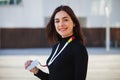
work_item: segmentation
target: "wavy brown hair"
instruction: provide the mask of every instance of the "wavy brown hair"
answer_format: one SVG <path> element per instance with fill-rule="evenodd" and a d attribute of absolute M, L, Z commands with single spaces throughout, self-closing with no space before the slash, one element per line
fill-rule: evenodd
<path fill-rule="evenodd" d="M 65 5 L 60 5 L 62 6 L 57 7 L 54 11 L 46 27 L 46 30 L 47 38 L 51 44 L 51 42 L 54 43 L 52 42 L 57 42 L 61 40 L 62 38 L 57 32 L 55 28 L 54 21 L 55 16 L 57 12 L 61 11 L 65 11 L 71 18 L 73 22 L 75 25 L 75 27 L 73 29 L 73 35 L 77 38 L 75 39 L 79 39 L 81 42 L 82 43 L 84 44 L 85 41 L 83 37 L 83 34 L 79 21 L 73 11 L 70 7 Z"/>

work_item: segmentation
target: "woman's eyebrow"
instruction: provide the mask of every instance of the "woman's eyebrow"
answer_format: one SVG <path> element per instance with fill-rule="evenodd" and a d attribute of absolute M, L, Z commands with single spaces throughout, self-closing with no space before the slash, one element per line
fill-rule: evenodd
<path fill-rule="evenodd" d="M 66 16 L 61 19 L 70 18 Z"/>
<path fill-rule="evenodd" d="M 61 19 L 63 19 L 70 18 L 66 16 Z M 55 18 L 54 20 L 59 20 L 59 18 Z"/>

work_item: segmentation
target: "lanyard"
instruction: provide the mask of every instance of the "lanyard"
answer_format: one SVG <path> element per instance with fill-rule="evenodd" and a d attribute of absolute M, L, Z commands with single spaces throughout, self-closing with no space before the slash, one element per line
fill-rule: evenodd
<path fill-rule="evenodd" d="M 73 35 L 72 37 L 70 37 L 68 41 L 67 41 L 63 47 L 58 53 L 56 56 L 56 54 L 60 45 L 60 42 L 58 45 L 53 55 L 48 63 L 48 66 L 52 64 L 53 62 L 61 53 L 66 47 L 69 43 L 73 41 L 75 38 Z"/>

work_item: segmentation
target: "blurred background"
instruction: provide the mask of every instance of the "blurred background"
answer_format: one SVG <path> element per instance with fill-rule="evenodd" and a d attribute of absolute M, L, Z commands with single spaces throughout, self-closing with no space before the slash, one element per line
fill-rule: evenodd
<path fill-rule="evenodd" d="M 55 8 L 61 5 L 69 5 L 74 11 L 78 18 L 83 29 L 84 35 L 86 36 L 87 40 L 86 46 L 89 54 L 89 62 L 87 80 L 120 80 L 120 27 L 120 0 L 0 0 L 0 80 L 28 80 L 26 79 L 33 80 L 40 80 L 34 76 L 28 71 L 24 70 L 24 62 L 29 59 L 36 59 L 40 60 L 44 64 L 46 60 L 51 52 L 51 48 L 52 46 L 48 44 L 48 42 L 46 38 L 45 31 L 46 26 Z M 47 72 L 48 72 L 47 69 L 43 69 Z"/>

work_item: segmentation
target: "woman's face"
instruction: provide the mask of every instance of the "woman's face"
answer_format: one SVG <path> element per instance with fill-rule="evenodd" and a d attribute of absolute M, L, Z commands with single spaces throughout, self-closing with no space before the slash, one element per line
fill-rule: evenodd
<path fill-rule="evenodd" d="M 56 30 L 58 33 L 58 34 L 62 36 L 62 38 L 63 38 L 73 35 L 73 30 L 74 24 L 70 16 L 64 11 L 60 11 L 58 12 L 57 12 L 55 16 L 54 23 Z"/>

